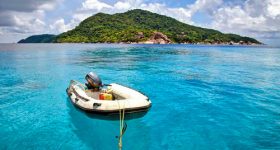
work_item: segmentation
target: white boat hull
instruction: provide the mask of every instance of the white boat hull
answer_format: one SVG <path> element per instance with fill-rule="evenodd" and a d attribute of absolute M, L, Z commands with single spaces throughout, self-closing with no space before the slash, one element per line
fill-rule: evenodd
<path fill-rule="evenodd" d="M 122 98 L 121 99 L 115 100 L 100 100 L 96 98 L 94 98 L 88 95 L 85 90 L 85 86 L 80 83 L 76 81 L 71 81 L 70 85 L 67 89 L 67 92 L 72 103 L 76 106 L 86 111 L 97 113 L 111 114 L 112 113 L 119 113 L 119 110 L 121 110 L 125 109 L 126 114 L 127 113 L 140 112 L 149 110 L 152 104 L 148 97 L 141 93 L 137 91 L 127 87 L 114 83 L 110 84 L 110 87 L 115 95 L 116 95 Z"/>

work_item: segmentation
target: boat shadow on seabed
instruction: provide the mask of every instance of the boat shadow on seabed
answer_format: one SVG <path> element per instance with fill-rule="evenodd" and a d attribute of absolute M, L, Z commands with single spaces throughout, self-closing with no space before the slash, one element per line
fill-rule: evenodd
<path fill-rule="evenodd" d="M 117 136 L 119 136 L 119 114 L 109 115 L 105 115 L 89 113 L 82 110 L 73 105 L 68 97 L 66 100 L 66 104 L 69 110 L 68 111 L 70 118 L 69 118 L 72 124 L 73 131 L 78 138 L 82 141 L 82 145 L 90 148 L 99 149 L 114 149 L 118 146 L 118 141 Z M 134 138 L 139 136 L 145 141 L 151 141 L 150 137 L 148 136 L 150 131 L 149 127 L 142 121 L 137 119 L 145 115 L 147 112 L 139 113 L 125 114 L 125 120 L 128 121 L 133 119 L 138 123 L 131 123 L 134 125 L 130 127 L 128 122 L 128 128 L 134 131 L 140 131 L 138 132 L 131 132 L 130 134 L 126 134 L 124 138 Z M 139 147 L 140 143 L 135 145 L 135 141 L 129 145 L 129 142 L 124 145 L 129 149 L 135 149 L 135 146 Z M 143 144 L 145 145 L 140 146 L 140 149 L 148 149 L 147 144 Z M 108 144 L 108 140 L 109 142 L 111 144 Z M 143 140 L 139 140 L 139 142 L 141 141 Z"/>

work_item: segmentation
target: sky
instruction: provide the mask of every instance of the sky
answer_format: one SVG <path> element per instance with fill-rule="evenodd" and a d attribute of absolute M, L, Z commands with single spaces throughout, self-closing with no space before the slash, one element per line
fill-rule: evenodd
<path fill-rule="evenodd" d="M 111 14 L 125 12 L 132 9 L 144 9 L 156 13 L 172 17 L 182 22 L 202 27 L 215 29 L 227 33 L 234 33 L 255 38 L 266 44 L 280 46 L 280 0 L 0 0 L 0 43 L 14 43 L 31 35 L 50 33 L 48 34 L 58 34 L 74 28 L 83 20 L 88 17 L 100 12 Z"/>

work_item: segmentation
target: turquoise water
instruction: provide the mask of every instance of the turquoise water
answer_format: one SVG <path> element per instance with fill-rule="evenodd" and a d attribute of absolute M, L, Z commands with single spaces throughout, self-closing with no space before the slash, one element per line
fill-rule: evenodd
<path fill-rule="evenodd" d="M 119 124 L 118 120 L 111 120 L 84 113 L 70 103 L 65 91 L 71 79 L 75 79 L 84 82 L 84 75 L 90 71 L 97 72 L 105 83 L 117 82 L 132 87 L 145 93 L 153 101 L 153 106 L 149 112 L 141 118 L 136 117 L 127 121 L 128 127 L 123 139 L 124 149 L 128 150 L 197 149 L 280 149 L 280 48 L 252 47 L 205 46 L 171 45 L 133 45 L 63 44 L 39 44 L 35 45 L 29 44 L 20 45 L 14 44 L 1 44 L 0 50 L 0 149 L 117 149 L 117 139 Z"/>

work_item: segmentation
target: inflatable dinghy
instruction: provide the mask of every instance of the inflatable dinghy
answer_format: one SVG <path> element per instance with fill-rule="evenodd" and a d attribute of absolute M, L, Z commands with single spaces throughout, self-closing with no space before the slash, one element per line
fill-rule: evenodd
<path fill-rule="evenodd" d="M 71 80 L 70 84 L 66 91 L 70 98 L 72 103 L 76 106 L 84 110 L 89 112 L 106 114 L 119 113 L 119 111 L 125 109 L 125 113 L 130 113 L 148 111 L 151 106 L 151 102 L 148 97 L 141 93 L 133 89 L 114 83 L 106 85 L 105 89 L 99 77 L 92 73 L 88 73 L 86 77 L 88 84 L 83 84 L 77 81 Z"/>

